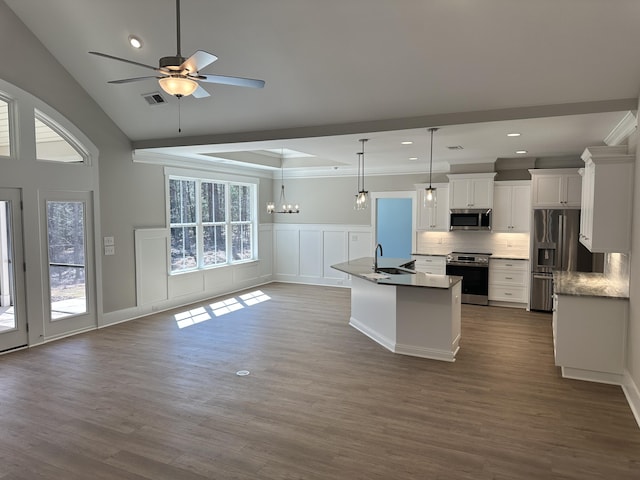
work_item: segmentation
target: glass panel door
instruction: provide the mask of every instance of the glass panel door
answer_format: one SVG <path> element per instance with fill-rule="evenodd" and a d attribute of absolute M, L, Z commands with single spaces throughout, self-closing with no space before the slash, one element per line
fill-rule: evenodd
<path fill-rule="evenodd" d="M 95 273 L 95 250 L 93 230 L 92 197 L 90 192 L 49 192 L 42 195 L 43 228 L 42 249 L 44 257 L 48 263 L 47 283 L 44 295 L 48 296 L 47 308 L 45 312 L 45 339 L 53 338 L 94 328 L 97 324 Z"/>
<path fill-rule="evenodd" d="M 20 202 L 20 191 L 16 189 L 10 189 L 0 188 L 0 352 L 28 345 L 27 326 L 25 311 L 24 282 L 22 243 L 22 234 Z"/>

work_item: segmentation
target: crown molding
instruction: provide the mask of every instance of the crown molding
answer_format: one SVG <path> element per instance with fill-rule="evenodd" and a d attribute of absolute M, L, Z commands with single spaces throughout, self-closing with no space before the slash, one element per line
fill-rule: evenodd
<path fill-rule="evenodd" d="M 634 133 L 637 127 L 637 118 L 630 110 L 613 130 L 605 137 L 604 141 L 607 146 L 616 146 L 622 144 L 630 135 Z"/>

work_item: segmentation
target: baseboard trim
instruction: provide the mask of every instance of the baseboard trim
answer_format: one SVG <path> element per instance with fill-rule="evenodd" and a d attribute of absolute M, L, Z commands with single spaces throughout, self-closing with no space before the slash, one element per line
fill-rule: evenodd
<path fill-rule="evenodd" d="M 628 371 L 625 371 L 624 376 L 624 382 L 622 386 L 623 391 L 628 402 L 635 419 L 640 428 L 640 390 L 636 384 Z"/>
<path fill-rule="evenodd" d="M 395 353 L 395 342 L 388 338 L 371 329 L 360 322 L 351 316 L 350 320 L 349 325 L 356 329 L 388 350 Z"/>
<path fill-rule="evenodd" d="M 593 371 L 563 366 L 561 366 L 562 377 L 572 379 L 595 382 L 623 386 L 624 374 L 619 374 Z"/>
<path fill-rule="evenodd" d="M 460 347 L 456 347 L 454 351 L 450 351 L 440 350 L 422 347 L 418 347 L 410 345 L 396 344 L 395 353 L 418 357 L 449 362 L 455 362 L 455 357 Z"/>

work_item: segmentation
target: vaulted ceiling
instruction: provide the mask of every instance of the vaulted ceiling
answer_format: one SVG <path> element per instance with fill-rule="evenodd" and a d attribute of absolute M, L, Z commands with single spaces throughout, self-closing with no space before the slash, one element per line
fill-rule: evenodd
<path fill-rule="evenodd" d="M 159 58 L 176 54 L 176 13 L 174 0 L 3 0 L 139 148 L 183 146 L 166 152 L 205 160 L 241 163 L 275 169 L 281 164 L 268 161 L 282 148 L 303 154 L 289 164 L 295 168 L 354 166 L 360 138 L 367 136 L 372 168 L 392 167 L 398 171 L 423 170 L 429 143 L 425 127 L 440 126 L 434 156 L 441 165 L 492 161 L 519 156 L 515 150 L 526 150 L 529 157 L 577 156 L 586 146 L 600 144 L 629 110 L 636 110 L 640 84 L 640 3 L 636 0 L 481 0 L 181 0 L 182 55 L 205 49 L 219 58 L 201 73 L 258 78 L 267 81 L 264 90 L 206 83 L 210 97 L 177 99 L 162 92 L 155 79 L 117 85 L 106 83 L 110 80 L 149 75 L 149 69 L 90 55 L 88 51 L 97 51 L 156 66 Z M 143 95 L 158 91 L 167 102 L 149 106 Z M 143 40 L 143 48 L 134 51 L 126 40 L 133 34 Z M 523 134 L 515 139 L 505 137 L 512 130 Z M 414 145 L 400 145 L 405 139 Z"/>

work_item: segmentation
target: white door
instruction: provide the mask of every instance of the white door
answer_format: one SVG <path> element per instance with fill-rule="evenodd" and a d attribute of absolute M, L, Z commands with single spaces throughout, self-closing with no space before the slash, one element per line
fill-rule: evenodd
<path fill-rule="evenodd" d="M 0 351 L 6 351 L 24 346 L 28 344 L 25 293 L 22 229 L 21 198 L 20 189 L 0 188 Z"/>
<path fill-rule="evenodd" d="M 87 192 L 53 192 L 46 195 L 41 206 L 44 223 L 43 258 L 48 262 L 47 289 L 46 294 L 48 298 L 45 307 L 45 337 L 51 338 L 94 328 L 97 324 L 95 285 L 95 254 L 93 246 L 93 210 L 91 194 Z"/>

